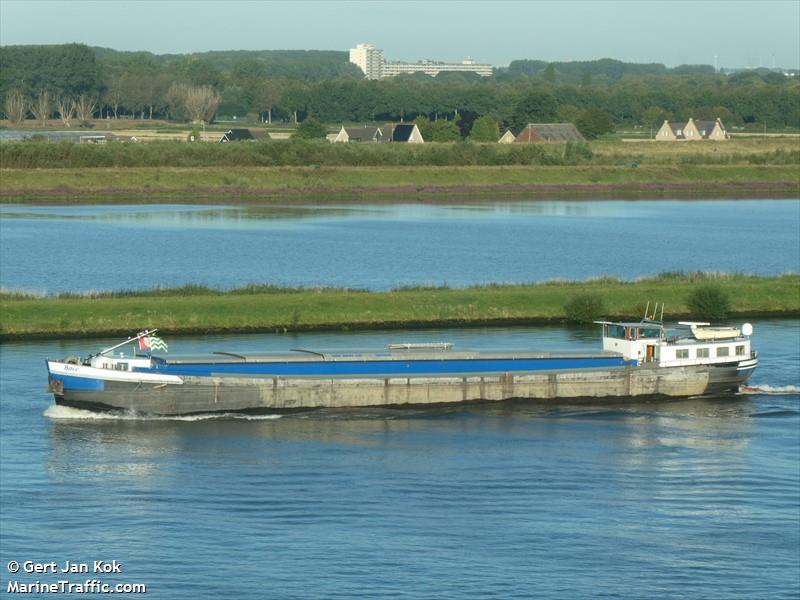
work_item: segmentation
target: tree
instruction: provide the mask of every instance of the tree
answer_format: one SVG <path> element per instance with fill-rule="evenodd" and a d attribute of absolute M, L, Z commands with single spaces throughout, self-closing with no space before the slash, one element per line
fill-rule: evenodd
<path fill-rule="evenodd" d="M 143 118 L 143 113 L 147 100 L 147 89 L 151 76 L 141 74 L 133 72 L 127 72 L 122 75 L 120 82 L 121 94 L 121 104 L 132 113 L 133 118 L 135 118 L 138 112 Z"/>
<path fill-rule="evenodd" d="M 209 60 L 202 58 L 197 55 L 193 55 L 186 58 L 183 68 L 185 78 L 197 86 L 204 87 L 218 87 L 223 83 L 224 77 L 220 70 Z"/>
<path fill-rule="evenodd" d="M 163 99 L 167 112 L 171 118 L 182 120 L 188 118 L 185 103 L 187 84 L 177 82 L 173 82 L 168 89 Z"/>
<path fill-rule="evenodd" d="M 121 103 L 123 90 L 122 79 L 119 75 L 106 81 L 104 99 L 105 104 L 112 107 L 115 119 L 118 119 L 118 108 Z"/>
<path fill-rule="evenodd" d="M 298 112 L 302 111 L 307 103 L 308 88 L 300 82 L 292 81 L 284 88 L 281 100 L 282 107 L 288 112 L 293 115 L 294 124 L 297 125 L 298 121 Z"/>
<path fill-rule="evenodd" d="M 554 84 L 556 83 L 556 74 L 555 65 L 551 62 L 543 71 L 541 76 L 543 80 L 549 83 Z"/>
<path fill-rule="evenodd" d="M 563 104 L 558 107 L 558 117 L 561 122 L 574 123 L 577 121 L 582 111 L 576 106 L 571 104 L 570 104 Z"/>
<path fill-rule="evenodd" d="M 41 90 L 37 97 L 34 100 L 31 106 L 31 111 L 33 114 L 35 119 L 40 122 L 42 127 L 46 127 L 48 118 L 49 118 L 51 111 L 51 104 L 49 92 L 46 90 Z"/>
<path fill-rule="evenodd" d="M 220 104 L 221 100 L 220 96 L 214 89 L 209 86 L 186 86 L 184 94 L 184 103 L 187 111 L 192 122 L 198 122 L 203 121 L 208 122 L 213 118 Z"/>
<path fill-rule="evenodd" d="M 590 108 L 583 111 L 576 121 L 575 125 L 584 137 L 588 139 L 595 139 L 599 136 L 605 133 L 610 133 L 614 131 L 614 126 L 608 113 L 602 109 L 594 108 Z"/>
<path fill-rule="evenodd" d="M 237 117 L 247 115 L 250 111 L 252 105 L 248 95 L 242 87 L 236 84 L 227 86 L 222 90 L 220 107 L 219 108 L 220 114 L 229 117 L 233 116 Z"/>
<path fill-rule="evenodd" d="M 320 121 L 313 117 L 308 117 L 299 124 L 291 138 L 306 139 L 314 139 L 325 138 L 327 134 L 327 129 Z"/>
<path fill-rule="evenodd" d="M 432 141 L 432 122 L 425 116 L 423 115 L 418 117 L 414 120 L 414 124 L 416 124 L 424 140 Z"/>
<path fill-rule="evenodd" d="M 356 66 L 348 63 L 343 52 L 285 51 L 212 52 L 183 57 L 123 52 L 71 44 L 47 46 L 0 46 L 0 98 L 6 101 L 8 94 L 18 89 L 30 102 L 46 89 L 52 98 L 102 98 L 100 106 L 117 117 L 135 111 L 138 118 L 155 118 L 160 113 L 176 119 L 188 119 L 183 97 L 168 92 L 173 83 L 209 87 L 224 95 L 226 109 L 238 114 L 245 110 L 257 112 L 269 122 L 278 114 L 299 122 L 310 113 L 324 122 L 409 121 L 423 114 L 435 122 L 459 112 L 461 137 L 467 137 L 477 116 L 490 114 L 504 126 L 523 127 L 529 122 L 577 121 L 582 111 L 591 108 L 605 110 L 616 125 L 660 125 L 664 118 L 678 120 L 721 117 L 727 125 L 767 122 L 770 127 L 796 127 L 800 120 L 800 78 L 764 71 L 743 72 L 732 75 L 716 74 L 706 66 L 669 69 L 659 64 L 636 64 L 610 60 L 563 62 L 517 61 L 488 78 L 447 72 L 433 78 L 420 73 L 379 80 L 365 80 Z"/>
<path fill-rule="evenodd" d="M 724 123 L 729 125 L 735 123 L 733 115 L 729 109 L 723 106 L 716 106 L 712 107 L 713 119 L 719 118 Z"/>
<path fill-rule="evenodd" d="M 495 120 L 488 116 L 483 116 L 476 119 L 469 134 L 469 140 L 472 142 L 497 142 L 500 137 L 498 124 Z"/>
<path fill-rule="evenodd" d="M 280 101 L 283 87 L 283 81 L 276 79 L 263 79 L 257 84 L 253 93 L 254 96 L 253 101 L 255 109 L 262 113 L 267 113 L 266 123 L 271 124 L 273 111 Z"/>
<path fill-rule="evenodd" d="M 532 122 L 551 122 L 556 119 L 557 109 L 557 105 L 555 97 L 551 92 L 544 90 L 533 90 L 525 95 L 517 102 L 512 119 L 515 126 L 521 128 Z"/>
<path fill-rule="evenodd" d="M 96 107 L 97 101 L 96 97 L 91 97 L 85 94 L 81 94 L 75 104 L 75 108 L 78 119 L 80 120 L 82 124 L 88 122 L 88 120 L 92 118 Z"/>
<path fill-rule="evenodd" d="M 18 89 L 30 97 L 36 97 L 42 88 L 54 95 L 68 94 L 74 96 L 80 93 L 97 93 L 100 87 L 99 74 L 94 51 L 87 46 L 81 44 L 5 46 L 0 47 L 0 90 L 4 96 L 11 89 Z"/>
<path fill-rule="evenodd" d="M 5 110 L 8 120 L 13 124 L 19 124 L 24 121 L 27 111 L 27 101 L 24 95 L 18 88 L 8 93 L 6 97 Z"/>
<path fill-rule="evenodd" d="M 169 88 L 172 79 L 165 73 L 160 73 L 148 79 L 144 87 L 144 105 L 149 111 L 148 119 L 152 120 L 154 111 L 161 112 L 165 107 L 164 97 Z"/>
<path fill-rule="evenodd" d="M 455 122 L 451 120 L 440 120 L 432 123 L 430 127 L 431 131 L 431 141 L 436 142 L 453 142 L 461 140 L 460 131 Z"/>
<path fill-rule="evenodd" d="M 666 118 L 666 111 L 662 108 L 658 106 L 651 106 L 643 111 L 641 119 L 642 125 L 649 127 L 660 127 Z"/>
<path fill-rule="evenodd" d="M 67 97 L 63 96 L 56 101 L 56 109 L 60 119 L 65 127 L 70 127 L 72 118 L 75 116 L 75 104 L 73 100 Z"/>

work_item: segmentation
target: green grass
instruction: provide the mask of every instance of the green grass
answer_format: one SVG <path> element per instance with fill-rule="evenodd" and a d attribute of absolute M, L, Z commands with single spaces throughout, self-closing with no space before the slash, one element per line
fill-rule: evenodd
<path fill-rule="evenodd" d="M 488 195 L 499 194 L 508 197 L 551 197 L 618 193 L 644 197 L 765 195 L 791 197 L 800 196 L 800 176 L 794 165 L 753 165 L 624 166 L 590 166 L 434 167 L 241 167 L 234 169 L 223 167 L 157 167 L 58 169 L 6 169 L 0 172 L 3 183 L 0 201 L 9 202 L 162 202 L 167 199 L 190 201 L 217 200 L 255 202 L 283 201 L 295 198 L 305 202 L 307 194 L 344 196 L 353 201 L 369 201 L 383 197 Z"/>
<path fill-rule="evenodd" d="M 665 317 L 671 319 L 691 316 L 686 303 L 696 286 L 712 281 L 730 296 L 732 316 L 800 315 L 800 275 L 794 274 L 772 277 L 730 275 L 669 273 L 632 282 L 603 278 L 581 282 L 550 282 L 539 284 L 500 285 L 495 284 L 459 289 L 443 287 L 401 289 L 383 292 L 320 288 L 316 289 L 251 286 L 228 292 L 195 286 L 179 288 L 54 297 L 39 297 L 13 292 L 0 292 L 0 339 L 125 334 L 148 327 L 157 327 L 167 334 L 210 332 L 258 332 L 301 330 L 388 328 L 490 324 L 512 324 L 567 321 L 565 307 L 576 295 L 591 294 L 602 298 L 609 317 L 640 317 L 648 301 L 666 303 Z"/>

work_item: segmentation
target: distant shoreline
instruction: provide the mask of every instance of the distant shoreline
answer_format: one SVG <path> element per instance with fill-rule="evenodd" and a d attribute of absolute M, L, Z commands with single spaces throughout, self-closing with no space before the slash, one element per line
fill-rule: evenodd
<path fill-rule="evenodd" d="M 0 172 L 3 181 L 0 197 L 1 204 L 145 204 L 162 203 L 229 204 L 415 202 L 449 202 L 462 200 L 567 199 L 689 199 L 800 198 L 800 177 L 795 165 L 765 166 L 714 166 L 681 169 L 653 167 L 584 166 L 436 167 L 238 167 L 181 168 L 163 167 L 56 169 L 5 169 Z"/>
<path fill-rule="evenodd" d="M 512 285 L 484 285 L 465 288 L 417 287 L 381 292 L 324 288 L 281 288 L 264 284 L 226 291 L 200 286 L 176 288 L 38 297 L 23 293 L 0 292 L 0 341 L 27 339 L 59 339 L 96 336 L 124 336 L 141 329 L 157 327 L 168 335 L 185 335 L 231 333 L 280 333 L 304 331 L 337 331 L 447 327 L 510 326 L 580 322 L 567 306 L 579 296 L 599 299 L 604 309 L 595 318 L 641 318 L 647 300 L 665 302 L 669 320 L 694 317 L 687 307 L 687 299 L 699 285 L 712 284 L 726 293 L 730 300 L 729 318 L 800 317 L 800 274 L 765 276 L 668 273 L 631 282 L 607 278 L 577 282 L 552 282 Z"/>

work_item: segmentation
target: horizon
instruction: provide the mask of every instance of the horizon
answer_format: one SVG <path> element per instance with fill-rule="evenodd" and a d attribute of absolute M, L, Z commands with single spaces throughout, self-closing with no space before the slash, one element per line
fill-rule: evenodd
<path fill-rule="evenodd" d="M 620 0 L 549 2 L 375 2 L 220 2 L 213 0 L 200 3 L 172 0 L 155 3 L 136 0 L 103 3 L 82 1 L 64 3 L 51 0 L 1 0 L 0 5 L 0 45 L 53 45 L 73 43 L 123 52 L 149 52 L 156 55 L 189 55 L 207 52 L 248 51 L 346 51 L 364 42 L 382 49 L 387 62 L 416 62 L 424 59 L 456 63 L 468 57 L 480 63 L 502 68 L 514 60 L 540 60 L 546 62 L 581 62 L 608 58 L 634 64 L 660 63 L 669 68 L 684 65 L 708 65 L 727 70 L 762 68 L 800 69 L 800 3 L 789 0 L 754 1 L 626 2 Z M 675 12 L 687 15 L 683 21 L 675 21 Z M 530 23 L 519 32 L 519 23 Z M 202 11 L 186 10 L 202 6 Z M 363 36 L 364 30 L 376 35 Z"/>

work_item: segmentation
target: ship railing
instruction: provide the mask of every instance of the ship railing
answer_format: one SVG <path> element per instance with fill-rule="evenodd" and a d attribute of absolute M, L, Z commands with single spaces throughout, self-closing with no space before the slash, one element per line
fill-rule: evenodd
<path fill-rule="evenodd" d="M 432 342 L 428 343 L 421 342 L 417 343 L 391 343 L 386 346 L 388 350 L 440 350 L 444 351 L 452 349 L 453 345 L 452 343 L 442 342 Z"/>

